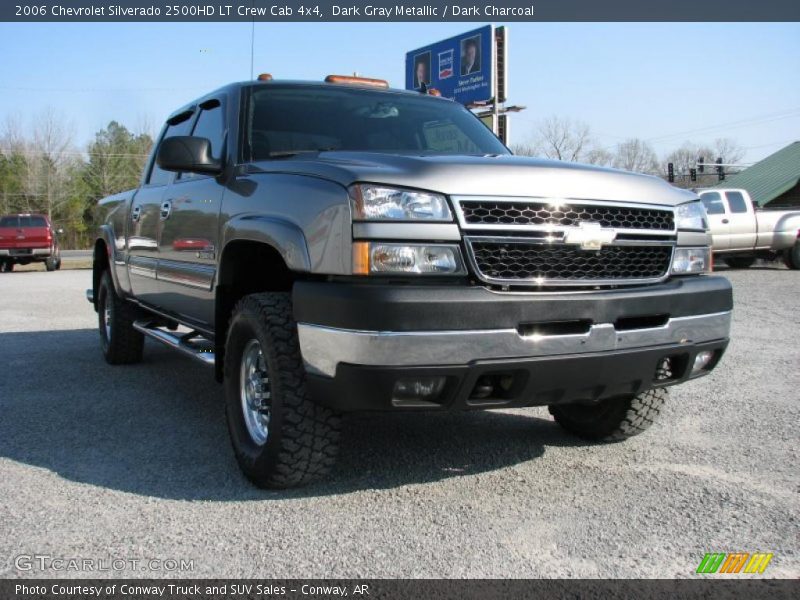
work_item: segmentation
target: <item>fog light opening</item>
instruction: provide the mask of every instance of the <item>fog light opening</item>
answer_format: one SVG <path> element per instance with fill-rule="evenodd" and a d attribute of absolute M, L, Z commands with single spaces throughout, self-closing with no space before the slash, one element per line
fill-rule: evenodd
<path fill-rule="evenodd" d="M 714 351 L 710 350 L 706 350 L 698 353 L 695 357 L 691 372 L 692 376 L 697 374 L 709 366 L 714 357 Z"/>
<path fill-rule="evenodd" d="M 439 400 L 445 387 L 446 377 L 442 376 L 430 377 L 406 378 L 397 380 L 394 386 L 392 398 L 392 403 L 396 406 L 424 406 L 434 404 Z"/>

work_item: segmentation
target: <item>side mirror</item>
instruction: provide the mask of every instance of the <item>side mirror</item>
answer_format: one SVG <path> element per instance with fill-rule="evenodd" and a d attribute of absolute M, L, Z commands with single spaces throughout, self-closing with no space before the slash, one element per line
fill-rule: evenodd
<path fill-rule="evenodd" d="M 216 175 L 222 171 L 221 161 L 214 159 L 211 152 L 211 141 L 205 138 L 190 136 L 175 136 L 163 140 L 159 147 L 156 158 L 157 165 L 162 169 L 169 171 L 198 173 Z"/>

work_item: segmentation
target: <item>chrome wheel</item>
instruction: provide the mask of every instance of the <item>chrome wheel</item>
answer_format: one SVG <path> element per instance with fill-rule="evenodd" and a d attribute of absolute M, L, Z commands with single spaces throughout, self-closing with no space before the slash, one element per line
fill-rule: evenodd
<path fill-rule="evenodd" d="M 104 296 L 102 309 L 100 313 L 102 321 L 102 325 L 105 336 L 107 342 L 110 342 L 111 338 L 112 314 L 108 299 L 108 298 Z"/>
<path fill-rule="evenodd" d="M 253 339 L 246 344 L 242 355 L 240 370 L 240 400 L 245 423 L 249 434 L 253 441 L 260 446 L 265 444 L 268 438 L 271 415 L 271 387 L 265 361 L 260 344 L 257 340 Z"/>

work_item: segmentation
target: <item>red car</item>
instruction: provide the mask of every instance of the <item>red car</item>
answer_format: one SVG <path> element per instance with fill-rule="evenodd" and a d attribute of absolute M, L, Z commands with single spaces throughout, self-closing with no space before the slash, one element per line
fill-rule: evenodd
<path fill-rule="evenodd" d="M 47 216 L 38 214 L 15 214 L 0 217 L 0 272 L 11 272 L 15 264 L 28 264 L 32 262 L 44 262 L 47 270 L 52 271 L 59 269 L 61 265 L 61 258 L 57 235 L 60 231 L 55 230 Z"/>

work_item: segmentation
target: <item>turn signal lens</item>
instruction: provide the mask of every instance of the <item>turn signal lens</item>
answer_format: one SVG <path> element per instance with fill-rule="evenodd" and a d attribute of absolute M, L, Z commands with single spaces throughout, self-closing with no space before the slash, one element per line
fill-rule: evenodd
<path fill-rule="evenodd" d="M 692 274 L 707 273 L 711 271 L 711 264 L 712 258 L 710 247 L 701 247 L 697 248 L 691 247 L 686 248 L 682 247 L 675 248 L 672 264 L 672 274 Z"/>
<path fill-rule="evenodd" d="M 358 275 L 379 274 L 393 274 L 444 275 L 465 274 L 465 270 L 460 251 L 457 246 L 445 245 L 400 244 L 368 242 L 355 242 L 353 246 L 353 273 Z"/>

